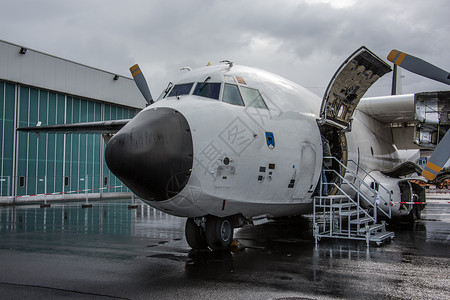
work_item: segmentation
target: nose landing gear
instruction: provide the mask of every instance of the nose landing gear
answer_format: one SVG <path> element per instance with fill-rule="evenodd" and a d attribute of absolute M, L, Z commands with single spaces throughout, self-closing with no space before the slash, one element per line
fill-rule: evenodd
<path fill-rule="evenodd" d="M 231 220 L 228 218 L 223 218 L 212 216 L 208 216 L 205 223 L 205 218 L 195 220 L 192 218 L 188 218 L 185 229 L 186 239 L 190 247 L 194 249 L 205 249 L 209 246 L 214 251 L 221 251 L 229 249 L 230 245 L 233 240 L 233 226 Z"/>

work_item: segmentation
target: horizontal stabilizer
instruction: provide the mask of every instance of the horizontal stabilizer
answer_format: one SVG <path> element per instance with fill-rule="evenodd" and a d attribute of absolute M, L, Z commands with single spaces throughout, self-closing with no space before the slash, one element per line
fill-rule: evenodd
<path fill-rule="evenodd" d="M 65 124 L 61 124 L 41 126 L 35 126 L 18 128 L 17 130 L 23 132 L 46 133 L 115 133 L 121 129 L 125 125 L 131 120 L 129 119 L 125 119 L 121 120 L 113 120 L 107 121 L 89 122 L 81 123 Z"/>

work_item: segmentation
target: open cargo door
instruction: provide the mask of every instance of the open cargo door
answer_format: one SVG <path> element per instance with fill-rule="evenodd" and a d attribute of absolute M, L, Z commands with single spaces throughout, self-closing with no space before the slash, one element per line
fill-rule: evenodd
<path fill-rule="evenodd" d="M 382 76 L 391 71 L 391 67 L 364 46 L 357 50 L 346 59 L 333 76 L 325 92 L 321 107 L 320 115 L 321 119 L 318 122 L 322 134 L 329 142 L 331 150 L 331 155 L 337 158 L 345 167 L 347 164 L 348 154 L 346 132 L 351 131 L 351 121 L 355 110 L 361 99 L 370 87 Z M 346 172 L 345 168 L 341 168 L 337 162 L 333 161 L 332 169 L 344 176 Z M 332 176 L 327 180 L 339 184 L 338 176 Z M 336 194 L 338 190 L 336 186 L 333 190 L 327 192 L 331 195 Z M 354 170 L 358 175 L 358 169 Z"/>
<path fill-rule="evenodd" d="M 351 130 L 350 126 L 351 118 L 360 100 L 369 88 L 381 77 L 385 74 L 391 71 L 391 67 L 364 46 L 354 52 L 339 68 L 331 80 L 325 92 L 321 107 L 320 118 L 321 116 L 320 124 L 326 124 L 343 129 Z"/>

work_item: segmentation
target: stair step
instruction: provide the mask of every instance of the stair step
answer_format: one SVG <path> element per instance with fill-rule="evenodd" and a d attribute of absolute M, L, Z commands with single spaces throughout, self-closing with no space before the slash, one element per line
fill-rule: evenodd
<path fill-rule="evenodd" d="M 328 196 L 324 196 L 325 198 L 330 199 L 345 199 L 349 198 L 345 195 L 330 195 Z"/>
<path fill-rule="evenodd" d="M 344 161 L 340 162 L 338 158 L 332 157 L 332 159 L 337 161 L 343 169 L 344 172 L 336 173 L 336 183 L 332 183 L 338 191 L 338 195 L 320 196 L 316 196 L 313 203 L 314 209 L 313 217 L 314 223 L 314 228 L 313 232 L 316 244 L 323 237 L 346 239 L 364 240 L 369 247 L 369 242 L 373 242 L 379 245 L 385 241 L 393 238 L 395 233 L 386 231 L 386 222 L 377 223 L 377 214 L 372 205 L 366 204 L 365 201 L 369 202 L 378 195 L 374 191 L 364 192 L 360 190 L 360 185 L 364 183 L 364 179 L 352 172 Z M 358 202 L 348 195 L 341 189 L 346 185 L 345 189 L 352 190 L 351 195 L 357 195 Z M 363 175 L 368 173 L 360 168 L 359 164 L 353 161 L 346 161 L 353 164 L 362 171 Z M 348 172 L 353 174 L 354 180 L 347 180 L 345 176 Z M 386 190 L 378 181 L 376 185 Z M 390 218 L 390 213 L 383 212 L 386 216 Z"/>
<path fill-rule="evenodd" d="M 389 238 L 393 238 L 395 236 L 394 232 L 391 232 L 387 231 L 385 232 L 381 232 L 374 235 L 371 235 L 369 238 L 369 240 L 373 242 L 380 243 Z"/>
<path fill-rule="evenodd" d="M 384 230 L 385 228 L 385 224 L 373 224 L 368 227 L 368 231 L 370 232 L 374 232 L 379 230 L 382 229 Z M 360 233 L 365 233 L 366 231 L 366 227 L 363 227 L 359 229 Z"/>
<path fill-rule="evenodd" d="M 343 216 L 355 216 L 359 214 L 360 215 L 364 214 L 364 211 L 361 209 L 357 210 L 359 209 L 354 209 L 352 210 L 348 210 L 342 211 L 339 213 Z"/>
<path fill-rule="evenodd" d="M 344 202 L 346 203 L 336 203 L 332 204 L 332 207 L 335 208 L 352 208 L 352 207 L 356 208 L 356 205 L 354 203 L 348 202 Z"/>
<path fill-rule="evenodd" d="M 373 221 L 373 219 L 368 217 L 363 217 L 365 218 L 359 218 L 359 222 L 358 223 L 358 219 L 356 219 L 350 220 L 350 223 L 353 224 L 359 224 L 357 223 L 361 224 L 368 223 L 372 221 Z"/>

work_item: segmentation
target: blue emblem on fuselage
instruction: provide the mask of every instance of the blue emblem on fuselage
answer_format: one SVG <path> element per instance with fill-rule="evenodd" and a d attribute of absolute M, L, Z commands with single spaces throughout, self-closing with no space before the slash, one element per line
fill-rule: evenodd
<path fill-rule="evenodd" d="M 267 145 L 269 148 L 270 149 L 274 149 L 275 147 L 275 143 L 274 134 L 271 132 L 265 132 L 266 137 L 266 141 Z"/>

